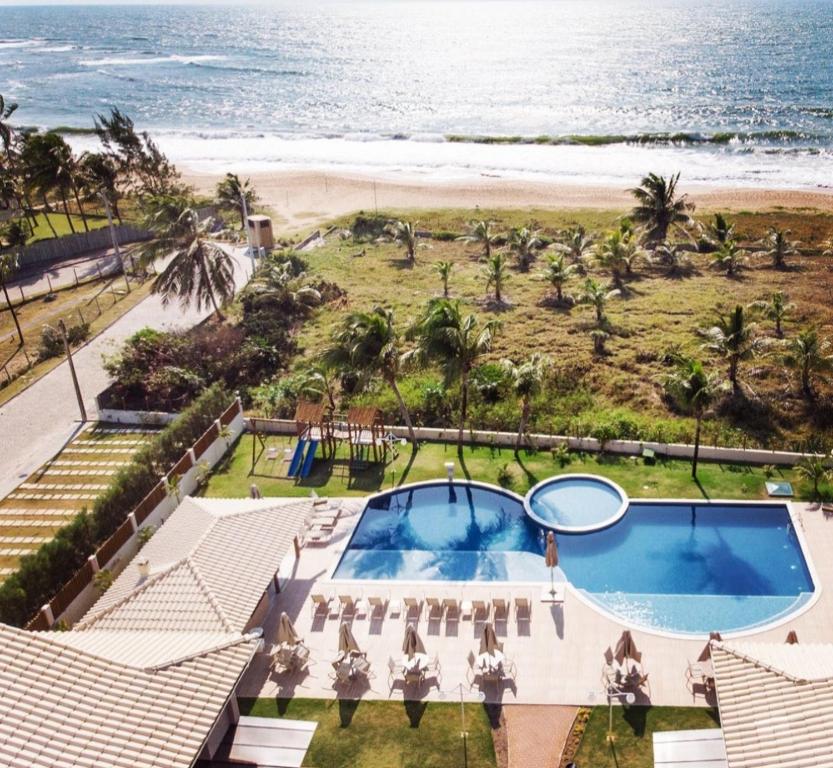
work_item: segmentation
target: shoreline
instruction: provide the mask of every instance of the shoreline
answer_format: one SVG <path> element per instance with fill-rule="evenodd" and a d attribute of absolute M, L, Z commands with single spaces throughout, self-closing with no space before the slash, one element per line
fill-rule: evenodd
<path fill-rule="evenodd" d="M 632 206 L 633 199 L 626 189 L 610 186 L 535 181 L 483 175 L 469 180 L 433 179 L 429 176 L 398 174 L 333 173 L 310 169 L 304 170 L 237 172 L 241 179 L 249 178 L 258 193 L 260 206 L 271 209 L 281 227 L 289 231 L 301 230 L 360 210 L 395 209 L 481 208 L 488 209 L 567 209 L 624 210 Z M 680 188 L 700 210 L 736 212 L 743 210 L 756 212 L 780 209 L 833 212 L 833 191 L 813 191 L 805 189 L 735 188 L 700 185 L 687 185 L 683 183 Z M 198 194 L 213 196 L 214 187 L 225 173 L 198 171 L 182 166 L 182 179 L 194 188 Z"/>

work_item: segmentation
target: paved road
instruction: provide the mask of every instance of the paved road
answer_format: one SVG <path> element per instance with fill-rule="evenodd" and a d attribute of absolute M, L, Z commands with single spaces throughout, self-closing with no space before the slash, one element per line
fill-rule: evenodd
<path fill-rule="evenodd" d="M 64 362 L 0 408 L 0 498 L 4 497 L 25 478 L 60 450 L 80 424 L 79 413 L 68 365 Z M 204 319 L 210 312 L 196 312 L 193 308 L 185 311 L 176 303 L 164 308 L 159 297 L 149 296 L 86 346 L 74 353 L 73 357 L 88 415 L 95 419 L 95 396 L 109 384 L 109 378 L 102 366 L 102 356 L 116 352 L 123 341 L 140 329 L 148 326 L 165 330 L 188 327 Z M 243 286 L 251 272 L 251 261 L 243 249 L 235 249 L 231 252 L 235 260 L 235 277 L 238 287 Z"/>

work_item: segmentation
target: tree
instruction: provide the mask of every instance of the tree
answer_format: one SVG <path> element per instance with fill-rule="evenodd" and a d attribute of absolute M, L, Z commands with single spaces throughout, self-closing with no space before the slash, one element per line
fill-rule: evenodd
<path fill-rule="evenodd" d="M 592 306 L 595 311 L 597 325 L 600 326 L 604 325 L 606 321 L 605 308 L 609 299 L 621 295 L 620 289 L 610 289 L 592 278 L 588 278 L 585 282 L 583 292 L 579 298 L 579 303 Z"/>
<path fill-rule="evenodd" d="M 746 258 L 747 254 L 745 250 L 739 248 L 735 240 L 727 240 L 713 253 L 712 260 L 712 264 L 717 267 L 726 271 L 726 275 L 730 277 L 735 276 L 740 269 L 746 264 Z"/>
<path fill-rule="evenodd" d="M 750 308 L 760 311 L 765 318 L 774 322 L 775 326 L 775 335 L 779 338 L 783 338 L 783 324 L 789 314 L 795 309 L 795 305 L 788 301 L 788 297 L 781 291 L 775 291 L 768 299 L 758 300 L 749 305 Z"/>
<path fill-rule="evenodd" d="M 394 242 L 405 247 L 408 261 L 412 264 L 415 262 L 417 243 L 417 237 L 415 224 L 408 221 L 396 221 L 393 226 L 391 232 Z"/>
<path fill-rule="evenodd" d="M 705 235 L 707 241 L 714 250 L 718 249 L 724 244 L 735 239 L 735 225 L 731 222 L 721 213 L 715 213 L 711 222 L 707 227 Z"/>
<path fill-rule="evenodd" d="M 22 144 L 21 161 L 26 173 L 26 185 L 37 193 L 42 200 L 45 218 L 53 236 L 57 238 L 58 234 L 49 215 L 52 209 L 49 202 L 48 195 L 56 187 L 58 171 L 55 155 L 51 151 L 52 145 L 46 134 L 33 133 L 25 136 Z"/>
<path fill-rule="evenodd" d="M 796 472 L 805 479 L 813 483 L 813 489 L 814 497 L 820 498 L 820 483 L 831 480 L 833 473 L 821 458 L 814 456 L 807 456 L 796 465 Z"/>
<path fill-rule="evenodd" d="M 534 258 L 534 251 L 542 244 L 540 239 L 538 230 L 532 230 L 528 227 L 512 228 L 509 235 L 508 242 L 510 251 L 515 254 L 519 270 L 523 272 L 528 271 L 530 265 Z"/>
<path fill-rule="evenodd" d="M 817 374 L 833 370 L 833 348 L 830 341 L 819 336 L 818 331 L 814 326 L 800 331 L 795 337 L 789 340 L 784 358 L 784 362 L 789 368 L 798 371 L 802 390 L 807 399 L 814 399 L 813 379 Z"/>
<path fill-rule="evenodd" d="M 667 239 L 668 233 L 672 226 L 685 226 L 691 223 L 689 212 L 694 207 L 687 200 L 687 195 L 677 196 L 677 186 L 680 174 L 673 175 L 668 179 L 650 172 L 642 180 L 640 186 L 629 190 L 638 202 L 631 212 L 631 218 L 646 229 L 646 240 L 649 245 L 658 243 Z"/>
<path fill-rule="evenodd" d="M 55 155 L 56 180 L 57 186 L 62 198 L 65 212 L 68 211 L 66 196 L 71 192 L 75 200 L 85 231 L 89 231 L 86 215 L 80 200 L 79 185 L 82 177 L 80 169 L 69 145 L 60 134 L 47 134 L 56 138 L 51 139 L 53 145 L 51 151 Z M 72 221 L 67 212 L 68 220 L 72 229 Z"/>
<path fill-rule="evenodd" d="M 7 154 L 7 158 L 11 165 L 11 158 L 9 154 L 12 143 L 13 129 L 9 121 L 11 117 L 18 108 L 18 104 L 13 102 L 7 103 L 4 97 L 0 93 L 0 142 L 2 142 L 4 150 Z"/>
<path fill-rule="evenodd" d="M 468 233 L 456 239 L 459 241 L 482 244 L 483 250 L 483 259 L 487 261 L 491 257 L 492 247 L 498 242 L 498 236 L 492 232 L 492 227 L 494 222 L 488 220 L 470 221 Z"/>
<path fill-rule="evenodd" d="M 235 174 L 227 173 L 224 179 L 217 184 L 216 188 L 215 201 L 220 208 L 238 213 L 241 221 L 241 228 L 245 229 L 247 225 L 245 220 L 244 199 L 246 208 L 250 213 L 259 198 L 249 179 L 243 181 Z"/>
<path fill-rule="evenodd" d="M 600 356 L 604 355 L 606 350 L 605 347 L 607 341 L 610 337 L 610 334 L 602 328 L 597 327 L 590 330 L 590 336 L 593 343 L 593 350 L 595 355 Z"/>
<path fill-rule="evenodd" d="M 0 286 L 2 290 L 18 334 L 20 345 L 24 345 L 24 339 L 17 315 L 8 293 L 7 283 L 16 271 L 19 263 L 18 258 L 13 249 L 17 248 L 21 250 L 28 240 L 28 233 L 20 221 L 11 221 L 0 234 L 0 245 L 4 244 L 9 250 L 5 253 L 0 253 Z"/>
<path fill-rule="evenodd" d="M 505 283 L 509 278 L 508 266 L 504 255 L 500 252 L 494 252 L 489 258 L 483 270 L 483 274 L 487 282 L 486 287 L 487 291 L 494 286 L 494 299 L 497 304 L 503 304 L 502 291 Z"/>
<path fill-rule="evenodd" d="M 547 267 L 540 275 L 554 288 L 556 301 L 560 304 L 564 302 L 563 291 L 564 286 L 573 275 L 578 272 L 579 268 L 578 264 L 567 264 L 564 251 L 548 255 Z"/>
<path fill-rule="evenodd" d="M 417 442 L 409 412 L 398 387 L 398 379 L 404 359 L 400 337 L 394 326 L 394 317 L 391 310 L 376 306 L 371 312 L 359 312 L 349 315 L 333 337 L 333 343 L 324 356 L 325 363 L 334 367 L 349 370 L 364 378 L 379 375 L 391 389 L 397 401 L 401 416 L 407 427 L 412 444 L 416 446 Z"/>
<path fill-rule="evenodd" d="M 705 340 L 704 347 L 724 359 L 728 365 L 728 378 L 734 395 L 740 394 L 739 370 L 741 362 L 755 358 L 761 348 L 757 338 L 755 325 L 747 321 L 744 309 L 740 304 L 729 314 L 718 313 L 715 325 L 699 331 Z"/>
<path fill-rule="evenodd" d="M 699 454 L 702 421 L 705 413 L 717 397 L 721 387 L 715 374 L 708 374 L 700 361 L 692 358 L 684 357 L 678 360 L 676 368 L 666 381 L 666 390 L 681 410 L 694 416 L 695 420 L 695 439 L 692 463 L 692 477 L 696 479 Z"/>
<path fill-rule="evenodd" d="M 782 230 L 774 228 L 770 228 L 765 236 L 760 242 L 761 249 L 760 253 L 770 258 L 775 269 L 787 269 L 787 258 L 798 254 L 799 241 L 789 240 L 790 230 Z"/>
<path fill-rule="evenodd" d="M 656 246 L 654 252 L 655 256 L 655 260 L 666 268 L 668 275 L 673 276 L 681 275 L 690 272 L 692 268 L 691 262 L 686 252 L 680 244 L 664 241 Z"/>
<path fill-rule="evenodd" d="M 531 401 L 541 393 L 547 371 L 551 365 L 551 359 L 540 353 L 534 353 L 527 360 L 520 364 L 515 364 L 512 360 L 506 359 L 502 360 L 501 364 L 509 377 L 513 391 L 519 399 L 521 410 L 518 432 L 515 445 L 516 451 L 520 448 L 523 438 L 527 431 L 531 413 Z"/>
<path fill-rule="evenodd" d="M 19 182 L 22 176 L 19 166 L 19 154 L 15 149 L 20 143 L 19 138 L 9 120 L 18 108 L 18 103 L 7 103 L 4 97 L 0 93 L 0 140 L 6 159 L 6 169 L 0 167 L 5 184 L 6 194 L 11 194 L 16 201 L 18 206 L 29 220 L 32 227 L 36 226 L 36 221 L 25 185 Z"/>
<path fill-rule="evenodd" d="M 579 225 L 562 233 L 560 239 L 552 246 L 555 250 L 568 258 L 580 273 L 584 273 L 587 261 L 592 253 L 594 246 L 593 237 L 587 234 L 585 228 Z"/>
<path fill-rule="evenodd" d="M 220 307 L 233 298 L 235 289 L 234 264 L 228 253 L 217 245 L 208 240 L 205 224 L 200 224 L 196 212 L 182 201 L 174 202 L 163 198 L 157 212 L 146 217 L 146 224 L 157 233 L 158 237 L 152 248 L 154 253 L 174 250 L 174 256 L 165 269 L 156 278 L 152 288 L 153 292 L 162 296 L 163 303 L 167 304 L 172 297 L 177 297 L 184 307 L 188 307 L 193 299 L 198 310 L 212 306 L 219 318 L 223 317 Z"/>
<path fill-rule="evenodd" d="M 597 259 L 600 265 L 611 270 L 614 286 L 622 288 L 625 275 L 632 275 L 635 262 L 645 254 L 639 247 L 635 239 L 628 230 L 619 229 L 611 233 L 599 243 L 597 250 Z"/>
<path fill-rule="evenodd" d="M 459 380 L 461 391 L 461 401 L 458 437 L 458 449 L 462 449 L 463 432 L 467 415 L 470 373 L 479 357 L 491 350 L 494 337 L 501 325 L 495 320 L 490 320 L 481 326 L 474 315 L 462 316 L 460 302 L 442 299 L 436 299 L 429 302 L 426 310 L 409 331 L 409 337 L 417 342 L 409 357 L 417 364 L 436 363 L 443 372 L 447 384 L 455 380 Z"/>
<path fill-rule="evenodd" d="M 81 186 L 89 195 L 97 196 L 103 193 L 112 207 L 113 213 L 121 225 L 122 221 L 119 205 L 120 195 L 118 183 L 119 179 L 119 171 L 111 156 L 98 152 L 85 152 L 81 157 L 79 162 Z"/>
<path fill-rule="evenodd" d="M 434 270 L 440 278 L 442 285 L 444 298 L 449 298 L 449 280 L 453 267 L 453 263 L 450 261 L 439 261 L 434 266 Z"/>

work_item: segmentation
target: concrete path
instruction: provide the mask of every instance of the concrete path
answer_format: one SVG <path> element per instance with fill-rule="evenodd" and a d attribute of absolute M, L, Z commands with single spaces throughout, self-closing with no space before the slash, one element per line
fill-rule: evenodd
<path fill-rule="evenodd" d="M 579 708 L 570 706 L 524 705 L 508 705 L 503 708 L 508 735 L 508 768 L 558 768 L 562 753 Z"/>
<path fill-rule="evenodd" d="M 0 408 L 0 498 L 4 497 L 29 475 L 60 450 L 80 425 L 79 412 L 68 365 L 65 361 Z M 145 326 L 167 330 L 190 327 L 211 313 L 183 310 L 177 302 L 164 307 L 159 297 L 150 295 L 87 345 L 74 353 L 73 357 L 89 419 L 95 419 L 95 396 L 109 384 L 109 378 L 103 368 L 102 357 L 116 352 L 123 341 Z M 238 289 L 244 285 L 251 273 L 252 263 L 243 248 L 230 251 L 235 261 L 235 278 Z"/>

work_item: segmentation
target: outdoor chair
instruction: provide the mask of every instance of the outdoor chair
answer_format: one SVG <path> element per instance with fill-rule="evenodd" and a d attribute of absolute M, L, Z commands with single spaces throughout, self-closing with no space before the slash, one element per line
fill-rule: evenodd
<path fill-rule="evenodd" d="M 688 662 L 686 673 L 686 686 L 691 693 L 693 698 L 696 696 L 698 686 L 702 690 L 703 694 L 709 694 L 714 688 L 714 672 L 711 663 L 697 661 L 695 662 Z"/>
<path fill-rule="evenodd" d="M 395 662 L 393 658 L 389 656 L 387 664 L 389 672 L 388 681 L 390 691 L 392 692 L 396 682 L 403 677 L 399 665 Z"/>
<path fill-rule="evenodd" d="M 409 597 L 404 597 L 403 602 L 405 607 L 404 616 L 406 622 L 410 621 L 410 620 L 413 615 L 414 620 L 418 623 L 421 614 L 422 604 L 417 598 Z"/>
<path fill-rule="evenodd" d="M 324 546 L 330 543 L 332 539 L 333 533 L 332 529 L 328 530 L 320 527 L 314 527 L 302 533 L 303 542 L 303 546 L 312 545 Z"/>
<path fill-rule="evenodd" d="M 459 621 L 460 609 L 457 599 L 453 598 L 447 598 L 443 600 L 441 607 L 445 617 L 446 626 L 448 626 L 449 622 L 456 623 Z"/>
<path fill-rule="evenodd" d="M 509 599 L 499 598 L 493 598 L 492 601 L 494 621 L 497 622 L 507 622 L 509 614 Z"/>
<path fill-rule="evenodd" d="M 490 603 L 484 600 L 479 599 L 472 601 L 472 618 L 474 622 L 486 622 L 489 620 L 491 607 Z"/>
<path fill-rule="evenodd" d="M 466 671 L 466 676 L 467 682 L 470 688 L 474 685 L 480 672 L 476 667 L 476 658 L 473 652 L 469 651 L 467 658 L 468 665 Z"/>
<path fill-rule="evenodd" d="M 339 594 L 340 611 L 342 620 L 350 620 L 356 617 L 357 610 L 357 606 L 356 602 L 352 596 Z"/>
<path fill-rule="evenodd" d="M 400 616 L 402 613 L 402 602 L 400 598 L 391 598 L 388 602 L 388 615 L 392 617 L 396 616 Z"/>
<path fill-rule="evenodd" d="M 428 609 L 428 621 L 442 621 L 444 613 L 443 605 L 438 598 L 430 597 L 426 597 L 425 602 Z"/>
<path fill-rule="evenodd" d="M 426 671 L 430 676 L 434 678 L 436 686 L 439 690 L 442 682 L 442 670 L 438 655 L 435 654 L 434 658 L 429 662 Z"/>
<path fill-rule="evenodd" d="M 388 600 L 378 596 L 371 596 L 366 599 L 369 609 L 369 618 L 371 619 L 384 618 L 387 610 Z"/>
<path fill-rule="evenodd" d="M 514 602 L 515 606 L 515 612 L 516 622 L 518 625 L 525 624 L 529 626 L 531 619 L 532 604 L 528 597 L 516 597 Z"/>
<path fill-rule="evenodd" d="M 313 619 L 319 615 L 329 615 L 329 608 L 332 597 L 328 597 L 323 594 L 318 593 L 310 595 L 312 614 Z"/>

